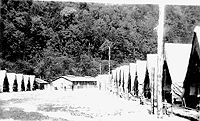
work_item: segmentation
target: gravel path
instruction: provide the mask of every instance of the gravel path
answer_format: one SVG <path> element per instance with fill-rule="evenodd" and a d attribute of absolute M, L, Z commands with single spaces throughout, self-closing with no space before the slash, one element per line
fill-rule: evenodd
<path fill-rule="evenodd" d="M 157 120 L 184 121 L 188 120 L 175 116 L 169 116 L 171 117 L 166 116 L 161 119 L 157 119 L 155 115 L 150 115 L 147 110 L 148 106 L 140 105 L 138 101 L 129 101 L 118 97 L 114 95 L 107 92 L 103 92 L 96 89 L 79 89 L 73 91 L 69 90 L 65 91 L 44 91 L 22 92 L 4 93 L 0 93 L 0 120 L 9 120 L 7 121 L 16 120 L 21 120 L 25 121 L 29 120 L 36 121 L 41 120 L 41 121 L 45 120 L 49 121 L 53 120 L 58 121 L 116 121 L 150 120 L 154 121 Z"/>

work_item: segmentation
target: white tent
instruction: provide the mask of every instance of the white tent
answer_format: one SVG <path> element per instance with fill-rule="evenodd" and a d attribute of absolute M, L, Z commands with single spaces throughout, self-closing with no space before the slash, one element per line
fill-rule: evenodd
<path fill-rule="evenodd" d="M 130 70 L 129 65 L 124 65 L 124 69 L 123 67 L 124 71 L 124 84 L 125 92 L 128 93 L 128 86 L 129 72 L 129 68 Z"/>
<path fill-rule="evenodd" d="M 133 90 L 135 78 L 136 76 L 136 64 L 134 63 L 130 63 L 130 68 L 131 82 L 131 92 Z"/>
<path fill-rule="evenodd" d="M 158 58 L 157 54 L 147 54 L 147 69 L 149 74 L 150 84 L 150 88 L 152 85 L 153 79 L 153 77 L 155 82 L 157 79 L 157 75 L 156 77 L 157 71 L 157 56 Z M 154 77 L 151 76 L 154 74 Z"/>
<path fill-rule="evenodd" d="M 138 83 L 138 87 L 139 95 L 142 95 L 143 91 L 143 86 L 145 77 L 146 67 L 146 61 L 138 60 L 136 62 L 137 69 Z"/>
<path fill-rule="evenodd" d="M 15 75 L 17 74 L 13 73 L 7 73 L 7 76 L 9 84 L 9 91 L 12 92 L 13 91 L 13 87 L 14 81 L 16 77 Z"/>
<path fill-rule="evenodd" d="M 116 88 L 117 85 L 116 84 L 117 75 L 116 74 L 116 69 L 114 70 L 112 70 L 112 74 L 111 87 L 112 91 L 115 92 L 117 91 Z"/>
<path fill-rule="evenodd" d="M 117 84 L 116 82 L 117 86 L 117 91 L 119 94 L 119 79 L 121 78 L 120 75 L 121 77 L 120 72 L 120 67 L 118 67 L 116 68 L 116 72 Z"/>
<path fill-rule="evenodd" d="M 31 92 L 33 88 L 33 84 L 35 79 L 35 75 L 30 75 L 30 80 L 31 90 L 30 88 Z"/>
<path fill-rule="evenodd" d="M 100 89 L 106 91 L 108 82 L 109 82 L 109 75 L 107 74 L 101 74 L 103 75 L 98 75 L 96 78 L 96 79 L 99 84 L 98 84 Z"/>
<path fill-rule="evenodd" d="M 197 39 L 200 47 L 200 26 L 196 26 L 194 30 L 195 34 L 196 32 L 197 38 Z M 200 52 L 199 53 L 200 55 Z"/>
<path fill-rule="evenodd" d="M 120 75 L 119 76 L 120 72 L 120 67 L 117 67 L 116 70 L 116 76 L 118 85 L 119 85 L 119 81 Z"/>
<path fill-rule="evenodd" d="M 165 56 L 168 67 L 172 82 L 172 86 L 171 87 L 173 91 L 172 94 L 172 96 L 177 98 L 177 94 L 182 95 L 183 93 L 183 83 L 185 79 L 189 62 L 189 61 L 191 50 L 192 45 L 190 44 L 180 44 L 170 43 L 166 43 L 165 46 Z"/>
<path fill-rule="evenodd" d="M 24 74 L 16 74 L 17 81 L 18 85 L 18 91 L 21 91 L 21 86 L 23 75 Z"/>
<path fill-rule="evenodd" d="M 3 87 L 4 79 L 6 75 L 6 70 L 0 70 L 0 92 L 3 92 Z"/>
<path fill-rule="evenodd" d="M 121 94 L 124 90 L 123 89 L 123 85 L 124 73 L 124 66 L 120 66 L 121 75 L 120 73 L 121 77 L 120 75 L 121 81 L 120 90 Z"/>
<path fill-rule="evenodd" d="M 146 68 L 146 61 L 138 60 L 136 62 L 137 71 L 138 81 L 139 84 L 143 84 L 145 76 Z"/>
<path fill-rule="evenodd" d="M 178 44 L 166 43 L 165 46 L 165 53 L 166 59 L 168 66 L 171 78 L 173 82 L 174 83 L 178 83 L 182 85 L 180 86 L 183 86 L 183 82 L 185 78 L 188 66 L 190 55 L 192 45 L 190 44 Z"/>
<path fill-rule="evenodd" d="M 120 87 L 119 87 L 120 89 L 119 89 L 122 93 L 123 91 L 128 92 L 128 75 L 129 75 L 129 65 L 124 65 L 120 67 L 121 75 L 120 75 L 121 77 L 120 78 L 121 78 L 121 84 Z M 123 85 L 123 80 L 124 80 L 124 85 Z M 123 88 L 125 89 L 123 90 Z M 123 87 L 124 86 L 124 87 Z"/>
<path fill-rule="evenodd" d="M 24 79 L 25 92 L 27 89 L 27 87 L 28 81 L 30 77 L 29 75 L 23 75 Z"/>
<path fill-rule="evenodd" d="M 157 78 L 157 56 L 158 58 L 157 54 L 147 54 L 147 65 L 148 77 L 145 78 L 149 78 L 149 87 L 151 90 L 151 97 L 155 96 L 154 97 L 155 100 L 156 98 L 156 94 L 155 94 L 157 91 L 156 85 L 157 83 L 156 84 Z M 153 102 L 153 98 L 151 98 L 152 100 Z"/>

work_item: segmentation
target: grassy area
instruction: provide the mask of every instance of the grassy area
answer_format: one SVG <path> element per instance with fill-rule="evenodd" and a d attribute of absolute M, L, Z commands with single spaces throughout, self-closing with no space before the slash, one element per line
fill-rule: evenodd
<path fill-rule="evenodd" d="M 23 109 L 12 107 L 4 109 L 0 108 L 0 115 L 1 113 L 0 119 L 7 119 L 22 120 L 26 121 L 29 120 L 40 120 L 49 119 L 49 117 L 47 116 L 45 116 L 37 112 L 27 112 L 23 111 Z"/>

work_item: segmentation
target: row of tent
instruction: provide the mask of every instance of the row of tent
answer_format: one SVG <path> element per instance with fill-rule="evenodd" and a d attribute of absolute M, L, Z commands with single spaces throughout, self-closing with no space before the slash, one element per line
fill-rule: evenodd
<path fill-rule="evenodd" d="M 36 89 L 39 88 L 37 83 L 36 85 L 36 83 L 38 79 L 39 78 L 35 78 L 35 75 L 28 75 L 12 73 L 7 73 L 6 70 L 0 70 L 0 92 L 11 92 L 16 91 L 14 92 L 23 91 L 31 91 Z"/>
<path fill-rule="evenodd" d="M 192 42 L 192 44 L 165 43 L 164 48 L 164 57 L 162 81 L 162 100 L 171 103 L 181 102 L 182 106 L 193 108 L 196 108 L 197 105 L 200 104 L 200 27 L 196 27 L 195 30 Z M 112 91 L 120 95 L 123 94 L 128 94 L 130 93 L 137 96 L 143 96 L 150 99 L 154 96 L 154 100 L 157 98 L 155 94 L 157 91 L 157 74 L 158 54 L 147 54 L 147 60 L 137 60 L 136 63 L 132 63 L 118 67 L 112 70 L 111 76 L 105 75 L 100 75 L 97 77 L 99 81 L 99 85 L 104 88 L 108 88 Z M 104 79 L 104 82 L 100 80 Z"/>

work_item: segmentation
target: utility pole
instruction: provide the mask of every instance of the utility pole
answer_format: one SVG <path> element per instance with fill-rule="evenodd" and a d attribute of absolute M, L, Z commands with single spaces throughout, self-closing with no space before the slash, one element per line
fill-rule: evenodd
<path fill-rule="evenodd" d="M 164 44 L 163 40 L 164 34 L 164 22 L 165 18 L 164 13 L 165 13 L 164 9 L 165 11 L 165 6 L 164 4 L 160 4 L 159 7 L 159 23 L 157 31 L 158 37 L 157 41 L 158 43 L 157 54 L 158 52 L 158 59 L 157 68 L 158 66 L 157 75 L 157 114 L 158 118 L 162 118 L 163 113 L 162 110 L 163 106 L 162 101 L 162 75 L 163 71 L 164 55 L 163 57 L 164 51 Z"/>

